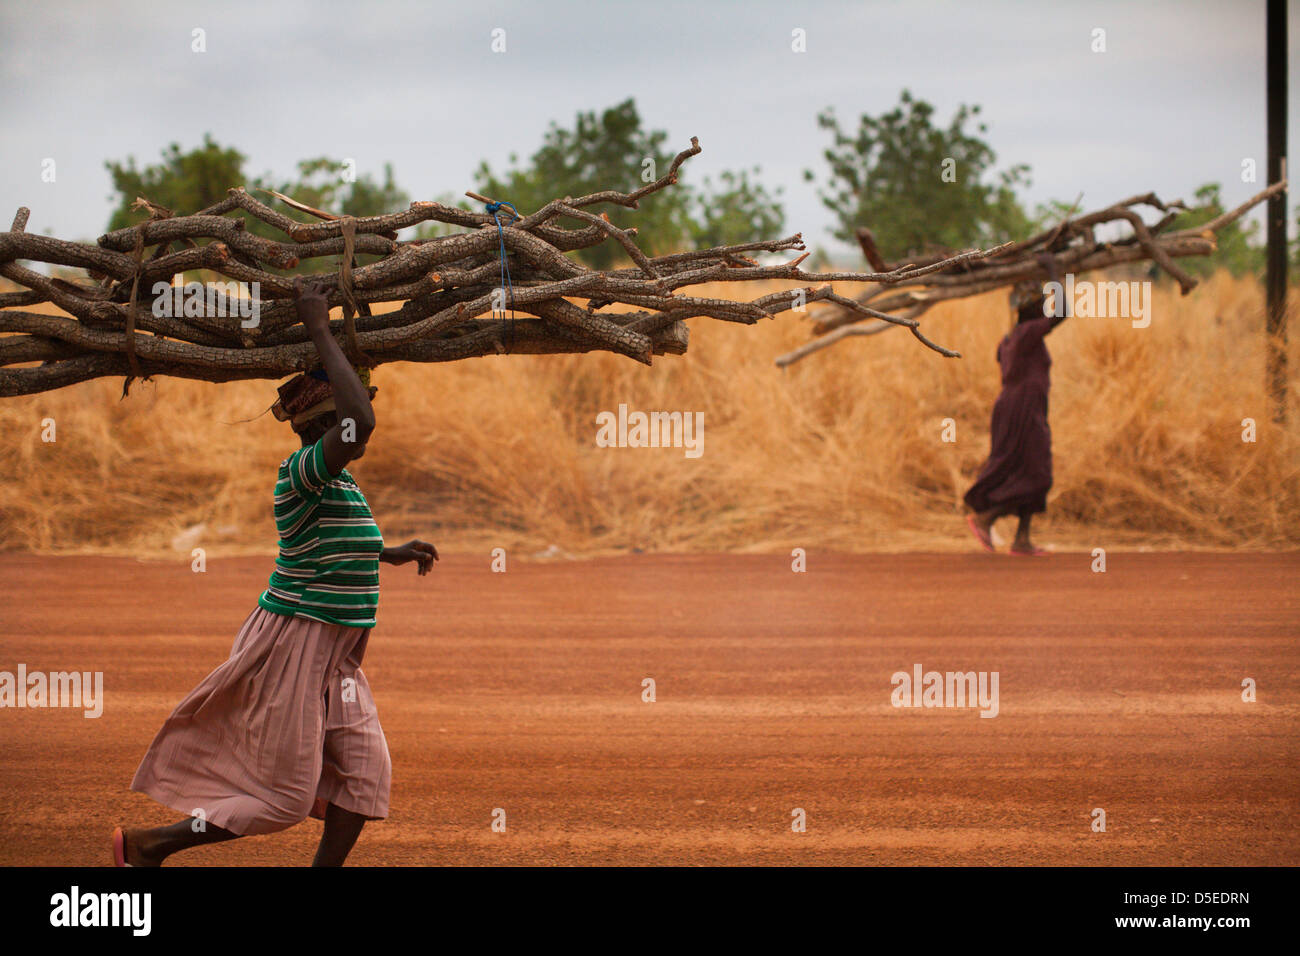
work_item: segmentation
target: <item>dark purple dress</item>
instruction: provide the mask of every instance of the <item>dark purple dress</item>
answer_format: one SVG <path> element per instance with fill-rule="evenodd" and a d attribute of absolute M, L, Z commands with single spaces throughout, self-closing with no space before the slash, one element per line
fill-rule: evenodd
<path fill-rule="evenodd" d="M 1046 511 L 1046 494 L 1053 484 L 1051 437 L 1048 421 L 1048 398 L 1051 360 L 1043 337 L 1061 320 L 1044 316 L 1040 299 L 1021 308 L 1020 314 L 1023 318 L 1001 341 L 997 352 L 1002 378 L 1002 390 L 993 408 L 991 428 L 991 451 L 974 484 L 965 495 L 965 502 L 973 511 L 982 512 L 995 508 L 1004 513 L 1029 514 Z"/>

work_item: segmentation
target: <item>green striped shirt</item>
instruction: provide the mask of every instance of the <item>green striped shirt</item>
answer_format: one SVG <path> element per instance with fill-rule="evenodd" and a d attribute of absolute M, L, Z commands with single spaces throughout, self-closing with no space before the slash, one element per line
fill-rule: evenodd
<path fill-rule="evenodd" d="M 300 449 L 280 464 L 275 490 L 274 515 L 280 539 L 280 552 L 268 586 L 259 599 L 259 606 L 271 612 L 353 627 L 374 627 L 379 588 L 378 559 L 383 547 L 382 537 L 365 498 L 346 468 L 332 477 L 325 464 L 322 441 Z"/>

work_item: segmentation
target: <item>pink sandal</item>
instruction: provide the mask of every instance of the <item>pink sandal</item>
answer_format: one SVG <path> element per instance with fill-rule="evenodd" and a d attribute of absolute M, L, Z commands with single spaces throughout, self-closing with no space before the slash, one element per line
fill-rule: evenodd
<path fill-rule="evenodd" d="M 113 865 L 118 868 L 125 867 L 133 866 L 125 861 L 125 839 L 123 827 L 119 826 L 114 829 L 112 836 L 112 845 Z"/>
<path fill-rule="evenodd" d="M 992 553 L 996 550 L 989 534 L 981 529 L 975 522 L 975 516 L 972 514 L 967 516 L 967 525 L 985 550 Z"/>

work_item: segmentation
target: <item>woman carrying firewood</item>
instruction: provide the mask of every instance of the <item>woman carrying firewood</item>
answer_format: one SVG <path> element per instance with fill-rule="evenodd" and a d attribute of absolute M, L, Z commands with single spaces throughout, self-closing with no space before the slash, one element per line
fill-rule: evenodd
<path fill-rule="evenodd" d="M 1057 292 L 1051 316 L 1046 314 L 1044 286 L 1032 279 L 1013 288 L 1011 304 L 1018 320 L 998 346 L 997 357 L 1001 372 L 1002 388 L 993 409 L 991 427 L 991 453 L 964 499 L 971 512 L 967 517 L 967 524 L 983 548 L 993 552 L 992 527 L 997 518 L 1015 513 L 1020 521 L 1010 551 L 1012 555 L 1044 556 L 1047 552 L 1035 546 L 1029 537 L 1032 515 L 1046 510 L 1046 496 L 1053 483 L 1051 437 L 1047 414 L 1051 359 L 1044 339 L 1069 313 L 1062 293 Z M 1060 266 L 1055 256 L 1045 252 L 1038 257 L 1051 280 L 1062 290 Z"/>
<path fill-rule="evenodd" d="M 296 377 L 281 387 L 273 410 L 278 420 L 289 420 L 302 445 L 280 465 L 273 496 L 280 551 L 270 582 L 238 634 L 229 659 L 205 678 L 166 720 L 138 768 L 131 787 L 188 816 L 175 824 L 149 829 L 115 829 L 112 842 L 115 866 L 157 866 L 172 853 L 195 846 L 286 829 L 311 815 L 325 821 L 313 866 L 342 866 L 365 822 L 388 815 L 391 760 L 368 683 L 360 667 L 378 606 L 379 562 L 397 565 L 416 562 L 419 575 L 427 574 L 438 557 L 434 546 L 418 540 L 396 548 L 386 548 L 367 503 L 345 466 L 362 455 L 375 426 L 367 369 L 358 375 L 331 334 L 327 301 L 320 286 L 295 280 L 297 314 L 314 342 L 323 370 Z"/>

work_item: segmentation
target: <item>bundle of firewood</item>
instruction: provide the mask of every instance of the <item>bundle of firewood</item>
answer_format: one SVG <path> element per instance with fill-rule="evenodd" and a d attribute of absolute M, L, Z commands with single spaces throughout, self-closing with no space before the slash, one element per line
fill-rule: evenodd
<path fill-rule="evenodd" d="M 676 290 L 703 282 L 772 280 L 898 283 L 979 258 L 973 251 L 877 273 L 808 273 L 799 268 L 807 253 L 783 263 L 761 264 L 752 255 L 805 249 L 799 233 L 788 238 L 649 257 L 635 243 L 636 229 L 621 229 L 589 208 L 604 203 L 636 209 L 641 199 L 676 182 L 680 164 L 701 150 L 694 138 L 663 177 L 631 193 L 608 190 L 577 198 L 557 199 L 529 213 L 469 192 L 486 210 L 478 213 L 433 202 L 415 202 L 404 212 L 361 218 L 333 216 L 273 192 L 274 198 L 320 221 L 306 222 L 289 217 L 235 187 L 224 201 L 190 215 L 178 215 L 143 198 L 136 203 L 150 219 L 103 235 L 95 246 L 26 233 L 27 209 L 21 209 L 10 232 L 0 232 L 0 274 L 21 288 L 0 296 L 0 397 L 42 392 L 100 376 L 147 377 L 165 375 L 213 381 L 281 377 L 313 367 L 318 357 L 305 329 L 297 322 L 292 272 L 321 257 L 337 257 L 337 267 L 315 276 L 343 317 L 332 322 L 347 352 L 359 366 L 398 361 L 439 362 L 500 353 L 578 353 L 604 349 L 650 364 L 653 354 L 684 354 L 689 340 L 684 320 L 699 317 L 750 324 L 811 302 L 830 301 L 862 316 L 903 324 L 927 346 L 952 355 L 923 336 L 915 319 L 894 317 L 835 294 L 830 285 L 776 292 L 748 301 L 692 296 Z M 565 255 L 609 240 L 623 246 L 631 267 L 595 271 Z M 400 240 L 397 231 L 432 220 L 462 229 L 434 238 Z M 84 270 L 87 278 L 50 276 L 20 264 L 19 259 Z M 184 284 L 175 280 L 193 270 L 206 270 L 230 281 Z M 256 236 L 247 217 L 266 223 L 284 239 Z M 24 310 L 38 303 L 51 303 L 66 316 Z M 385 312 L 372 307 L 395 301 L 403 305 Z M 357 256 L 377 257 L 358 266 Z"/>
<path fill-rule="evenodd" d="M 866 322 L 860 307 L 822 308 L 812 318 L 813 341 L 777 358 L 776 365 L 784 367 L 849 337 L 876 334 L 892 327 L 900 318 L 914 321 L 940 302 L 978 295 L 1023 281 L 1047 278 L 1041 257 L 1045 252 L 1055 256 L 1063 273 L 1075 274 L 1149 260 L 1177 281 L 1184 295 L 1198 283 L 1173 261 L 1180 257 L 1209 255 L 1216 250 L 1215 233 L 1287 187 L 1285 179 L 1269 187 L 1240 206 L 1196 228 L 1167 231 L 1186 208 L 1182 202 L 1162 203 L 1154 193 L 1136 196 L 1091 213 L 1069 218 L 1023 241 L 1006 244 L 980 255 L 948 262 L 946 252 L 917 258 L 905 265 L 887 263 L 880 254 L 873 234 L 864 227 L 855 232 L 869 265 L 880 273 L 896 274 L 901 269 L 916 269 L 916 278 L 879 284 L 853 300 L 853 306 L 868 306 L 880 312 L 897 313 L 895 320 Z M 1109 223 L 1128 223 L 1124 236 L 1108 241 L 1097 238 L 1097 228 Z M 1133 207 L 1150 206 L 1163 215 L 1158 221 L 1148 225 Z M 939 269 L 924 268 L 942 262 Z"/>

